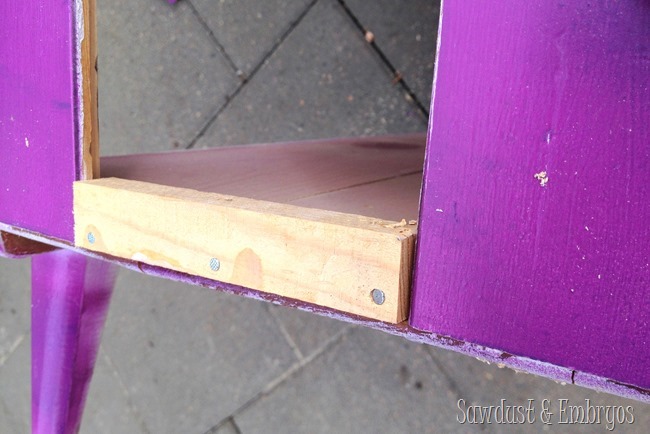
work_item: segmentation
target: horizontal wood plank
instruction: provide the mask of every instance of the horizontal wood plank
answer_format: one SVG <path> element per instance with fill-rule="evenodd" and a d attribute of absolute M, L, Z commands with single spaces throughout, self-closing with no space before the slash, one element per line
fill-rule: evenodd
<path fill-rule="evenodd" d="M 108 157 L 101 158 L 102 176 L 134 180 L 201 191 L 286 203 L 355 186 L 422 172 L 426 134 L 410 134 L 408 135 L 268 144 L 211 148 L 203 150 Z"/>
<path fill-rule="evenodd" d="M 83 248 L 295 299 L 383 321 L 395 323 L 405 320 L 407 314 L 415 226 L 362 216 L 309 208 L 128 180 L 106 178 L 98 180 L 75 183 L 75 244 Z M 380 289 L 386 298 L 383 304 L 376 304 L 371 295 L 373 289 Z"/>
<path fill-rule="evenodd" d="M 291 201 L 289 203 L 300 206 L 361 215 L 379 218 L 387 220 L 401 221 L 403 219 L 407 221 L 417 220 L 422 174 L 418 173 L 412 175 L 402 176 L 347 188 L 331 192 L 316 195 Z"/>

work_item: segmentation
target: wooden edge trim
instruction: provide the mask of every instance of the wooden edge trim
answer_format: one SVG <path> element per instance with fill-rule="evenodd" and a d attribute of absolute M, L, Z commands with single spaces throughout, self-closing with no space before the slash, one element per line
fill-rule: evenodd
<path fill-rule="evenodd" d="M 398 323 L 407 319 L 415 228 L 374 218 L 217 194 L 114 178 L 74 183 L 75 245 L 86 249 L 298 300 L 390 323 Z M 375 288 L 383 292 L 383 304 L 376 304 L 371 294 Z"/>
<path fill-rule="evenodd" d="M 83 179 L 99 178 L 99 141 L 98 102 L 98 86 L 96 20 L 96 0 L 83 0 L 83 21 L 84 37 L 81 43 L 81 55 L 84 121 L 83 126 L 83 145 L 82 149 L 83 161 L 82 173 Z"/>
<path fill-rule="evenodd" d="M 47 252 L 55 249 L 55 247 L 13 234 L 4 231 L 0 231 L 0 256 L 4 256 L 16 258 L 19 257 Z"/>
<path fill-rule="evenodd" d="M 399 296 L 401 297 L 398 303 L 399 308 L 403 310 L 397 312 L 397 317 L 407 319 L 409 315 L 410 303 L 410 290 L 412 286 L 413 265 L 414 263 L 415 252 L 416 234 L 414 229 L 413 233 L 406 238 L 402 244 L 401 259 L 403 264 L 408 264 L 408 266 L 402 266 L 400 270 L 399 283 L 400 288 L 406 288 L 408 290 L 400 291 Z"/>

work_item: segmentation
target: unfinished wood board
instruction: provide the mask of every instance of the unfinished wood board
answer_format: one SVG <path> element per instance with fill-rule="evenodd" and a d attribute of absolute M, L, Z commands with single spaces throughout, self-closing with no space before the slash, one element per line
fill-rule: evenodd
<path fill-rule="evenodd" d="M 99 177 L 100 164 L 99 153 L 99 131 L 98 108 L 98 87 L 96 21 L 96 0 L 83 0 L 83 29 L 84 35 L 81 45 L 81 60 L 83 95 L 83 129 L 81 163 L 83 173 L 80 179 L 91 179 Z"/>
<path fill-rule="evenodd" d="M 422 177 L 422 173 L 418 173 L 350 187 L 332 192 L 325 193 L 290 201 L 291 204 L 300 206 L 361 215 L 389 220 L 399 221 L 403 219 L 410 221 L 418 219 L 419 202 Z"/>
<path fill-rule="evenodd" d="M 391 178 L 422 172 L 426 137 L 424 133 L 376 138 L 343 139 L 324 141 L 283 143 L 215 148 L 203 150 L 101 158 L 102 176 L 144 181 L 157 184 L 286 203 L 291 201 Z"/>
<path fill-rule="evenodd" d="M 8 257 L 15 258 L 33 254 L 41 253 L 53 250 L 56 248 L 55 247 L 25 238 L 17 235 L 2 231 L 0 231 L 0 257 Z"/>
<path fill-rule="evenodd" d="M 270 202 L 113 178 L 75 183 L 75 244 L 80 247 L 124 258 L 300 300 L 371 318 L 394 323 L 404 320 L 407 316 L 411 263 L 414 239 L 414 227 L 395 225 L 379 219 L 300 207 Z M 385 300 L 381 305 L 374 303 L 371 293 L 374 289 L 382 290 Z"/>

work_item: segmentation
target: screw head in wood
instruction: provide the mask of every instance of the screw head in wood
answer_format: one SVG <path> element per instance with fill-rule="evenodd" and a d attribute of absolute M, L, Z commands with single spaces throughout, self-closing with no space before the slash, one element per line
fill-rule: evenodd
<path fill-rule="evenodd" d="M 382 305 L 385 301 L 385 296 L 384 292 L 378 289 L 373 289 L 371 292 L 372 300 L 373 298 L 374 303 L 378 305 Z"/>
<path fill-rule="evenodd" d="M 218 259 L 214 258 L 213 257 L 210 261 L 210 268 L 211 270 L 216 272 L 217 271 L 220 269 L 220 262 Z"/>
<path fill-rule="evenodd" d="M 94 244 L 96 240 L 94 234 L 91 232 L 90 231 L 87 235 L 87 239 L 90 244 Z"/>

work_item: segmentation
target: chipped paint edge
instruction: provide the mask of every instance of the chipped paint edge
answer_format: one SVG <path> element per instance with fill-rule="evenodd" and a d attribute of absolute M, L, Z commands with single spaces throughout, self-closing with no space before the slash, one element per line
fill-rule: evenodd
<path fill-rule="evenodd" d="M 468 355 L 487 363 L 493 363 L 500 367 L 505 367 L 547 378 L 558 382 L 580 386 L 650 404 L 650 390 L 592 374 L 521 356 L 511 354 L 500 350 L 463 341 L 439 334 L 416 330 L 404 323 L 398 324 L 391 324 L 354 315 L 275 295 L 237 286 L 141 263 L 113 257 L 72 246 L 64 241 L 51 239 L 1 223 L 0 230 L 8 232 L 57 247 L 75 251 L 94 258 L 108 261 L 133 271 L 156 277 L 159 277 L 221 291 L 227 293 L 295 308 L 329 318 L 367 327 L 405 338 L 413 342 L 430 345 Z"/>

